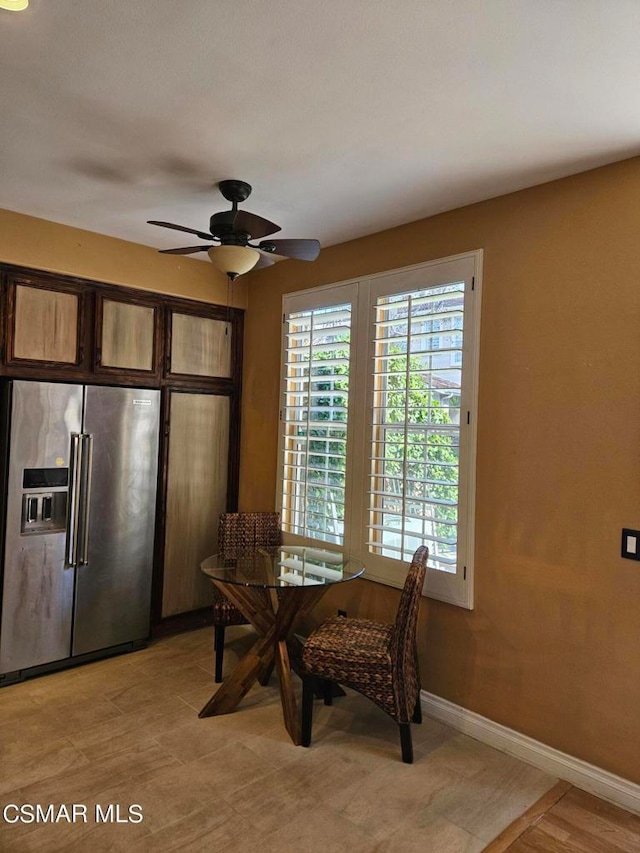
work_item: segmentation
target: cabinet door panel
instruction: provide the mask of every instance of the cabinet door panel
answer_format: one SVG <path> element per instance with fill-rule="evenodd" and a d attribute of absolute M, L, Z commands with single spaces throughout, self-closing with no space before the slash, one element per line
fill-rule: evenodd
<path fill-rule="evenodd" d="M 231 324 L 221 320 L 174 312 L 172 316 L 171 343 L 171 374 L 227 378 L 231 376 L 231 347 L 232 333 Z"/>
<path fill-rule="evenodd" d="M 204 607 L 212 603 L 212 583 L 201 574 L 199 566 L 203 559 L 216 551 L 218 515 L 226 510 L 229 443 L 230 402 L 229 397 L 206 394 L 172 392 L 171 396 L 163 592 L 162 617 L 168 616 Z"/>
<path fill-rule="evenodd" d="M 12 357 L 16 359 L 25 359 L 76 365 L 79 361 L 78 344 L 79 298 L 77 294 L 53 289 L 17 284 L 15 288 L 15 313 L 14 320 Z"/>
<path fill-rule="evenodd" d="M 102 311 L 100 359 L 100 367 L 140 370 L 152 372 L 154 368 L 154 334 L 156 309 L 152 306 L 138 305 L 104 298 L 101 302 Z"/>

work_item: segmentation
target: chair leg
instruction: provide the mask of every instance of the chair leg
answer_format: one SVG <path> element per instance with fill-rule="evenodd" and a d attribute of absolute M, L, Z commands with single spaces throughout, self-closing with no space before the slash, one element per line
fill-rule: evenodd
<path fill-rule="evenodd" d="M 263 671 L 260 675 L 258 680 L 261 686 L 267 686 L 272 676 L 275 664 L 275 661 L 272 661 Z"/>
<path fill-rule="evenodd" d="M 409 764 L 413 763 L 413 754 L 412 739 L 410 723 L 399 723 L 400 734 L 402 755 L 402 761 Z"/>
<path fill-rule="evenodd" d="M 302 704 L 302 731 L 301 736 L 302 746 L 309 747 L 311 742 L 312 721 L 313 713 L 314 687 L 313 688 L 314 681 L 313 676 L 304 675 L 303 679 Z"/>
<path fill-rule="evenodd" d="M 224 651 L 224 647 L 225 625 L 216 625 L 214 629 L 215 668 L 215 682 L 218 683 L 222 682 L 223 659 Z"/>
<path fill-rule="evenodd" d="M 421 701 L 420 692 L 419 690 L 412 718 L 413 723 L 422 724 L 422 716 Z"/>
<path fill-rule="evenodd" d="M 325 706 L 332 706 L 333 691 L 334 683 L 330 680 L 326 679 L 322 679 L 323 698 Z"/>

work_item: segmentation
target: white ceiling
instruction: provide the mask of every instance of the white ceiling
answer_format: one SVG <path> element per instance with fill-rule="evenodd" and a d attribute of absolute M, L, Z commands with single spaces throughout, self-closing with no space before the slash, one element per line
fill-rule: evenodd
<path fill-rule="evenodd" d="M 283 238 L 314 237 L 329 245 L 640 153 L 640 3 L 636 0 L 32 0 L 26 13 L 0 11 L 0 207 L 161 248 L 194 244 L 198 238 L 147 225 L 146 219 L 161 219 L 207 231 L 209 215 L 229 206 L 213 186 L 223 178 L 240 178 L 252 184 L 255 192 L 242 207 L 280 224 Z"/>

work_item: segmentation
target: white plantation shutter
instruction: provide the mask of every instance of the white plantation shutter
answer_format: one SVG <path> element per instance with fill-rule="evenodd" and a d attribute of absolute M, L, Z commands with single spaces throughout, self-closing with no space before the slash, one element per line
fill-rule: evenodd
<path fill-rule="evenodd" d="M 281 447 L 283 466 L 281 506 L 283 529 L 290 533 L 341 544 L 344 538 L 348 403 L 351 326 L 351 304 L 341 304 L 312 310 L 293 312 L 285 316 L 284 404 L 282 411 Z"/>
<path fill-rule="evenodd" d="M 455 573 L 457 562 L 457 538 L 463 333 L 464 283 L 453 284 L 378 297 L 375 303 L 373 377 L 369 503 L 369 548 L 374 553 L 404 561 L 410 560 L 417 547 L 424 543 L 430 550 L 430 568 Z"/>

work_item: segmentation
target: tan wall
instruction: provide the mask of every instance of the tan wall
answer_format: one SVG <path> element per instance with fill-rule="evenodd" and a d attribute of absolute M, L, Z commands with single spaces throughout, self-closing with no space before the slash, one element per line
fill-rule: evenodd
<path fill-rule="evenodd" d="M 482 317 L 477 481 L 476 606 L 473 612 L 424 599 L 419 637 L 423 686 L 434 693 L 553 746 L 640 783 L 640 564 L 619 557 L 622 526 L 640 528 L 640 282 L 637 253 L 640 237 L 640 159 L 634 159 L 434 217 L 373 236 L 326 249 L 314 264 L 291 261 L 250 275 L 246 329 L 241 488 L 241 510 L 273 509 L 275 493 L 281 294 L 479 248 L 485 249 Z M 371 582 L 358 581 L 331 592 L 320 614 L 345 602 L 349 613 L 391 619 L 398 592 Z"/>
<path fill-rule="evenodd" d="M 7 263 L 108 283 L 138 288 L 163 294 L 227 305 L 227 278 L 208 262 L 186 257 L 162 255 L 152 248 L 0 209 L 0 261 Z M 246 308 L 246 283 L 241 280 L 233 284 L 231 304 L 241 308 Z"/>

